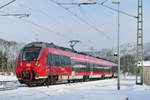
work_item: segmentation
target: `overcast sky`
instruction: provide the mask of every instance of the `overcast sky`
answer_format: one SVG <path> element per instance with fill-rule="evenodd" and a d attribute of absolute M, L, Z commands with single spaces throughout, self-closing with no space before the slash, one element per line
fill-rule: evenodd
<path fill-rule="evenodd" d="M 18 42 L 25 42 L 27 43 L 35 41 L 38 36 L 39 41 L 53 42 L 58 45 L 63 46 L 69 46 L 68 41 L 73 40 L 79 40 L 81 41 L 76 48 L 79 50 L 89 50 L 91 47 L 98 50 L 104 48 L 110 48 L 116 46 L 117 40 L 116 42 L 117 36 L 117 13 L 107 8 L 98 5 L 80 6 L 66 5 L 62 5 L 66 8 L 69 8 L 72 14 L 67 11 L 49 0 L 15 0 L 17 1 L 4 8 L 0 11 L 7 13 L 29 13 L 32 15 L 28 18 L 8 17 L 0 17 L 0 38 L 17 41 Z M 120 14 L 120 26 L 121 24 L 120 33 L 120 39 L 121 43 L 136 43 L 136 38 L 137 20 L 131 17 Z M 150 0 L 144 0 L 144 42 L 150 42 L 150 36 L 149 32 L 150 20 L 149 21 L 150 15 Z M 137 15 L 137 0 L 120 0 L 121 2 L 120 9 L 133 15 Z M 62 3 L 65 2 L 74 2 L 89 1 L 87 0 L 55 0 Z M 0 0 L 0 6 L 10 1 L 11 0 Z M 118 6 L 110 3 L 114 0 L 110 0 L 105 4 L 114 7 Z M 93 0 L 101 2 L 106 0 Z M 76 14 L 78 18 L 74 16 Z"/>

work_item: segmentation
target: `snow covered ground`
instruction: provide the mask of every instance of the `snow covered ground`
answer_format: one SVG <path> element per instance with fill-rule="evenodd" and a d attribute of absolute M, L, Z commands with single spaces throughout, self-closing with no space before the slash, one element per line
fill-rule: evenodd
<path fill-rule="evenodd" d="M 129 77 L 123 78 L 121 80 L 121 89 L 119 92 L 117 89 L 116 82 L 117 84 L 117 79 L 109 79 L 96 81 L 80 83 L 75 83 L 49 86 L 50 87 L 45 86 L 41 87 L 33 87 L 31 88 L 27 87 L 23 87 L 12 90 L 6 91 L 0 91 L 0 100 L 127 100 L 126 97 L 129 100 L 150 100 L 150 87 L 146 86 L 143 86 L 135 85 L 135 77 L 131 76 L 127 76 Z M 19 83 L 15 83 L 18 84 L 15 86 L 19 85 Z M 16 79 L 15 76 L 14 79 Z"/>
<path fill-rule="evenodd" d="M 16 81 L 17 80 L 16 76 L 12 75 L 0 75 L 0 81 Z"/>

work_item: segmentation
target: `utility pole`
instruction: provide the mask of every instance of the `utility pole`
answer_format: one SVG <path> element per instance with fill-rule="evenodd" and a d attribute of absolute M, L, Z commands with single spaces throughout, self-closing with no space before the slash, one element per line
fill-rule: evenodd
<path fill-rule="evenodd" d="M 117 89 L 120 90 L 120 11 L 119 13 L 120 8 L 120 4 L 119 0 L 118 0 L 117 4 L 118 2 L 118 31 L 117 33 L 118 37 L 117 35 L 118 44 L 117 42 L 118 48 L 118 76 Z"/>
<path fill-rule="evenodd" d="M 143 63 L 144 57 L 143 53 L 144 55 L 143 46 L 143 0 L 138 0 L 138 9 L 137 24 L 137 66 L 136 70 L 137 68 L 136 73 L 136 84 L 141 84 L 142 86 L 143 82 Z"/>
<path fill-rule="evenodd" d="M 118 51 L 117 49 L 118 54 L 117 52 L 118 56 L 117 55 L 118 59 L 118 72 L 117 85 L 117 89 L 120 90 L 120 11 L 119 13 L 120 8 L 120 4 L 119 0 L 117 1 L 112 2 L 112 4 L 117 4 L 118 6 L 118 10 L 117 14 L 118 18 L 117 17 L 118 21 L 118 25 L 117 38 L 117 47 Z"/>

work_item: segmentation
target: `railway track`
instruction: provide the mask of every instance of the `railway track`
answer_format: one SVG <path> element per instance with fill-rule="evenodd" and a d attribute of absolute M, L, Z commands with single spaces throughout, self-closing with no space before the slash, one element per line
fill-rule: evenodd
<path fill-rule="evenodd" d="M 11 82 L 19 82 L 16 80 L 11 81 L 7 81 L 3 80 L 5 81 L 0 81 L 0 83 L 4 83 Z"/>

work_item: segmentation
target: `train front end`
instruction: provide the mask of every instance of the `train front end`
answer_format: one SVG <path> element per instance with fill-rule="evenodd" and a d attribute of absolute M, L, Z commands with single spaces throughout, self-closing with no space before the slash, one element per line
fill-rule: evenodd
<path fill-rule="evenodd" d="M 21 50 L 21 51 L 18 58 L 16 70 L 16 74 L 18 79 L 20 83 L 26 84 L 28 85 L 39 84 L 43 82 L 44 82 L 47 77 L 46 72 L 46 68 L 44 66 L 45 62 L 44 53 L 45 55 L 44 50 L 44 45 L 39 43 L 32 43 L 27 45 Z"/>

